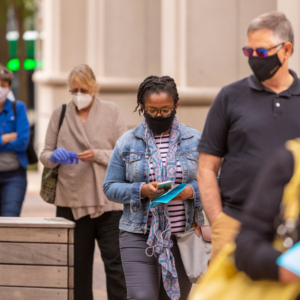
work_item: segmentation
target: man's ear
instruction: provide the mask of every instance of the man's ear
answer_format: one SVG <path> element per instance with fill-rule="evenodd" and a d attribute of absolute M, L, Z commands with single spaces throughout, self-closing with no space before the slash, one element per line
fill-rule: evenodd
<path fill-rule="evenodd" d="M 292 54 L 293 45 L 289 42 L 286 42 L 284 46 L 285 54 L 285 58 L 289 58 Z"/>
<path fill-rule="evenodd" d="M 175 106 L 176 110 L 178 108 L 179 102 L 180 101 L 178 101 Z"/>

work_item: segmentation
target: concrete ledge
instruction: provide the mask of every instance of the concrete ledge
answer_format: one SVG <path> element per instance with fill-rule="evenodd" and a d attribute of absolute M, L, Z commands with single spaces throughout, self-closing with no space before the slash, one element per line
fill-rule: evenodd
<path fill-rule="evenodd" d="M 209 106 L 212 102 L 220 90 L 220 87 L 180 87 L 179 85 L 178 90 L 180 97 L 181 105 L 188 106 Z M 100 93 L 136 93 L 140 84 L 144 79 L 142 78 L 129 78 L 107 77 L 97 77 L 97 81 L 100 86 Z M 67 86 L 67 80 L 68 74 L 66 73 L 49 74 L 45 72 L 41 71 L 36 71 L 33 75 L 33 81 L 38 84 L 48 85 L 53 86 Z"/>
<path fill-rule="evenodd" d="M 189 87 L 178 87 L 178 92 L 180 97 L 180 101 L 181 105 L 188 106 L 210 106 L 216 96 L 219 92 L 221 88 L 215 87 L 201 87 L 197 88 Z"/>

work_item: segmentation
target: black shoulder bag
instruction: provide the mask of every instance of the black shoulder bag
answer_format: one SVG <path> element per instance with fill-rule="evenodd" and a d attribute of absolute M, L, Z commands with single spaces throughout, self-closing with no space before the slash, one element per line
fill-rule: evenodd
<path fill-rule="evenodd" d="M 38 158 L 35 151 L 34 146 L 34 126 L 33 124 L 30 128 L 30 138 L 28 147 L 26 151 L 26 152 L 28 159 L 28 163 L 31 164 L 35 164 L 38 162 Z M 13 110 L 15 117 L 16 119 L 17 117 L 17 111 L 16 102 L 15 100 L 12 104 Z"/>
<path fill-rule="evenodd" d="M 44 167 L 42 177 L 41 189 L 40 194 L 43 200 L 51 204 L 54 204 L 56 195 L 56 189 L 58 177 L 58 170 L 59 166 L 58 166 L 53 169 L 48 168 Z M 64 119 L 65 114 L 66 110 L 66 104 L 63 104 L 60 118 L 59 123 L 57 137 Z M 56 148 L 57 146 L 57 140 L 56 142 Z"/>

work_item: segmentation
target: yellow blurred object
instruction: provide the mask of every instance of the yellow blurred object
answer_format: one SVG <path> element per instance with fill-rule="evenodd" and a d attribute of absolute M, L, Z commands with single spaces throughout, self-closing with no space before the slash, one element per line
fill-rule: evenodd
<path fill-rule="evenodd" d="M 300 203 L 299 199 L 300 193 L 300 139 L 298 138 L 296 139 L 287 141 L 285 145 L 286 149 L 290 150 L 292 152 L 294 160 L 294 172 L 292 177 L 288 184 L 285 186 L 282 199 L 281 208 L 282 219 L 287 221 L 295 227 L 296 227 L 299 216 L 300 210 Z M 284 239 L 277 234 L 274 239 L 273 246 L 277 251 L 283 252 L 288 249 L 284 245 Z"/>
<path fill-rule="evenodd" d="M 293 153 L 294 161 L 294 172 L 293 176 L 290 181 L 285 187 L 283 196 L 282 200 L 282 204 L 284 207 L 284 219 L 287 220 L 291 219 L 297 221 L 299 217 L 299 213 L 300 207 L 299 209 L 300 201 L 299 202 L 300 187 L 300 139 L 290 140 L 290 141 L 286 142 L 286 148 Z"/>
<path fill-rule="evenodd" d="M 234 243 L 228 243 L 223 247 L 214 260 L 210 264 L 206 274 L 198 281 L 191 294 L 188 300 L 272 300 L 276 299 L 285 300 L 295 300 L 300 293 L 300 283 L 294 283 L 284 284 L 276 281 L 266 280 L 253 281 L 243 272 L 238 271 L 235 266 L 234 253 L 236 247 Z M 291 140 L 286 143 L 286 148 L 293 153 L 294 161 L 294 173 L 289 183 L 285 186 L 282 201 L 282 214 L 283 220 L 296 224 L 299 217 L 300 207 L 299 194 L 300 196 L 300 139 Z M 281 251 L 285 250 L 282 239 L 277 235 L 273 243 L 273 247 Z"/>
<path fill-rule="evenodd" d="M 211 264 L 210 264 L 206 274 L 200 279 L 190 295 L 189 300 L 273 300 L 277 299 L 284 300 L 291 300 L 296 299 L 300 292 L 300 284 L 298 283 L 284 284 L 279 282 L 263 280 L 259 281 L 253 281 L 243 272 L 238 271 L 235 266 L 234 258 L 235 244 L 233 243 L 228 243 L 222 249 Z"/>

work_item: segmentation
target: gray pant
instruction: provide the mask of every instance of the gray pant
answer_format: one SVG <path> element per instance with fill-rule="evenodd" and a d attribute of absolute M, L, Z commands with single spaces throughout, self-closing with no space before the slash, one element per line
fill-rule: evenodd
<path fill-rule="evenodd" d="M 159 264 L 157 258 L 153 257 L 148 257 L 145 253 L 145 249 L 149 246 L 146 244 L 148 237 L 148 235 L 132 233 L 120 230 L 120 247 L 122 263 L 124 271 L 127 290 L 127 299 L 134 300 L 170 300 L 165 291 L 163 286 L 162 279 L 161 265 Z M 187 276 L 182 262 L 179 250 L 175 236 L 172 235 L 172 239 L 174 245 L 171 250 L 175 260 L 176 269 L 178 274 L 181 296 L 180 300 L 186 300 L 191 289 L 192 285 Z"/>

